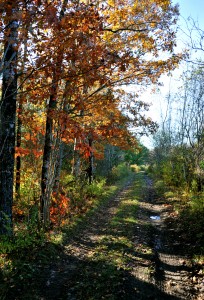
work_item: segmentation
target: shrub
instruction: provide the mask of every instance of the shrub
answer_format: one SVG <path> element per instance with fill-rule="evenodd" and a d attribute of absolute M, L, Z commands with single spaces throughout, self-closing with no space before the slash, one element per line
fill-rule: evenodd
<path fill-rule="evenodd" d="M 106 179 L 104 178 L 98 181 L 93 182 L 92 184 L 86 186 L 85 191 L 85 192 L 88 196 L 95 197 L 102 195 L 104 188 L 104 187 L 106 183 Z"/>
<path fill-rule="evenodd" d="M 114 167 L 113 168 L 110 174 L 109 174 L 107 182 L 109 183 L 113 183 L 113 182 L 117 181 L 126 177 L 129 177 L 131 173 L 131 169 L 125 164 L 127 163 L 122 163 Z"/>

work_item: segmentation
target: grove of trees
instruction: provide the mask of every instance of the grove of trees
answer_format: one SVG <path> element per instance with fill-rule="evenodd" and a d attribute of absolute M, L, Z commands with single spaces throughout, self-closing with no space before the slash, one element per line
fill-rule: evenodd
<path fill-rule="evenodd" d="M 181 190 L 199 192 L 203 191 L 204 177 L 204 171 L 203 167 L 204 155 L 203 151 L 204 141 L 203 129 L 204 123 L 204 92 L 203 77 L 204 79 L 203 69 L 199 66 L 189 65 L 187 70 L 183 72 L 182 79 L 182 86 L 177 94 L 172 94 L 168 100 L 171 104 L 167 113 L 167 118 L 163 124 L 162 129 L 157 132 L 154 139 L 155 148 L 154 151 L 155 161 L 161 175 L 164 174 L 166 185 L 174 187 L 179 187 Z"/>
<path fill-rule="evenodd" d="M 176 24 L 179 13 L 177 6 L 166 0 L 143 0 L 139 1 L 127 0 L 88 1 L 78 0 L 12 0 L 6 1 L 0 0 L 0 76 L 1 81 L 0 124 L 0 234 L 11 235 L 13 230 L 13 214 L 29 216 L 32 210 L 36 209 L 36 219 L 42 228 L 48 228 L 50 224 L 50 215 L 59 208 L 66 211 L 70 197 L 66 192 L 65 186 L 73 182 L 83 185 L 81 174 L 85 173 L 90 185 L 93 181 L 96 162 L 103 159 L 107 165 L 106 170 L 112 169 L 114 155 L 120 149 L 136 151 L 139 147 L 137 134 L 144 132 L 153 133 L 156 127 L 153 121 L 143 115 L 148 105 L 140 101 L 137 94 L 127 92 L 125 86 L 132 84 L 143 86 L 156 82 L 162 74 L 177 67 L 183 55 L 176 55 L 173 50 L 176 45 Z M 182 107 L 180 124 L 182 143 L 179 147 L 185 151 L 187 140 L 195 145 L 191 150 L 192 155 L 199 154 L 199 159 L 194 162 L 198 170 L 197 178 L 202 170 L 200 163 L 203 137 L 202 128 L 197 126 L 202 118 L 200 96 L 203 91 L 200 79 L 202 72 L 193 70 L 190 83 L 198 85 L 200 90 L 196 95 L 195 104 L 198 112 L 193 111 L 191 106 Z M 186 179 L 188 164 L 182 157 L 183 175 Z M 190 117 L 188 123 L 181 117 L 188 113 Z M 187 85 L 186 92 L 190 91 Z"/>

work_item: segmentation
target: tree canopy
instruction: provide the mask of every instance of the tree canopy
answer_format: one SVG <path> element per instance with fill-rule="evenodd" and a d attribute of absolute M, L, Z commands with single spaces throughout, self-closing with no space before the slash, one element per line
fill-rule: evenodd
<path fill-rule="evenodd" d="M 179 14 L 177 5 L 172 5 L 171 1 L 162 0 L 122 1 L 71 1 L 65 0 L 47 1 L 33 0 L 27 1 L 13 0 L 0 2 L 0 13 L 1 17 L 0 28 L 0 50 L 1 58 L 0 71 L 2 75 L 0 123 L 1 128 L 0 145 L 0 189 L 1 200 L 0 204 L 2 232 L 7 232 L 12 223 L 12 211 L 14 171 L 16 171 L 16 189 L 15 198 L 20 200 L 23 178 L 34 178 L 36 198 L 40 201 L 40 212 L 42 223 L 46 226 L 49 222 L 51 196 L 57 177 L 60 177 L 60 162 L 64 156 L 64 149 L 66 145 L 73 148 L 81 158 L 89 162 L 89 171 L 92 170 L 93 157 L 102 157 L 104 146 L 110 144 L 127 149 L 138 147 L 137 137 L 131 133 L 130 127 L 144 127 L 151 133 L 155 128 L 155 124 L 143 114 L 142 110 L 148 107 L 133 95 L 128 95 L 124 88 L 125 85 L 134 84 L 143 86 L 152 83 L 156 83 L 161 74 L 177 67 L 182 55 L 176 55 L 173 50 L 176 45 L 175 26 Z M 17 160 L 15 165 L 14 154 Z"/>

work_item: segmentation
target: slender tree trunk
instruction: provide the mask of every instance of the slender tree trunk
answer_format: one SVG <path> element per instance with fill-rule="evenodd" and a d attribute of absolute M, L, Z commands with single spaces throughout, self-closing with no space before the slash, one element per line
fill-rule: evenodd
<path fill-rule="evenodd" d="M 16 196 L 19 200 L 20 197 L 20 189 L 21 171 L 21 157 L 19 154 L 16 158 L 16 184 L 15 188 Z M 21 140 L 22 122 L 22 103 L 23 102 L 19 101 L 18 112 L 17 127 L 17 131 L 16 146 L 19 147 L 21 146 Z"/>
<path fill-rule="evenodd" d="M 74 142 L 73 157 L 72 171 L 72 175 L 77 178 L 80 174 L 80 164 L 81 166 L 80 156 L 78 150 L 76 149 L 77 143 L 77 138 L 75 138 Z"/>
<path fill-rule="evenodd" d="M 17 124 L 16 144 L 17 148 L 21 146 L 22 126 L 22 118 L 23 100 L 23 96 L 20 96 L 19 99 L 18 109 Z M 15 188 L 16 196 L 19 200 L 20 196 L 20 192 L 21 176 L 21 157 L 19 154 L 16 158 L 16 181 Z M 22 73 L 24 73 L 25 65 L 27 54 L 27 33 L 24 40 L 24 49 L 23 56 L 22 69 Z M 23 82 L 24 78 L 23 77 L 20 81 L 21 91 L 23 91 Z M 26 27 L 26 29 L 28 33 L 28 29 Z"/>
<path fill-rule="evenodd" d="M 55 151 L 56 151 L 55 160 L 56 160 L 54 168 L 54 177 L 53 192 L 59 193 L 59 187 L 60 179 L 62 164 L 64 149 L 64 145 L 61 139 L 61 129 L 60 122 L 58 122 L 57 136 L 56 140 Z M 66 83 L 62 102 L 61 107 L 63 107 L 63 111 L 66 111 L 68 114 L 69 110 L 67 106 L 66 108 L 66 91 L 68 87 L 70 82 L 68 81 L 66 81 Z"/>
<path fill-rule="evenodd" d="M 0 105 L 0 234 L 12 235 L 12 214 L 13 192 L 14 169 L 15 137 L 16 111 L 17 80 L 17 51 L 18 25 L 18 20 L 11 20 L 7 27 L 5 34 L 5 38 L 4 57 L 3 56 L 4 64 L 2 86 L 2 97 Z M 11 9 L 9 13 L 14 14 L 17 10 Z"/>
<path fill-rule="evenodd" d="M 89 159 L 88 174 L 88 180 L 90 185 L 93 181 L 93 172 L 94 168 L 93 163 L 94 158 L 93 151 L 90 151 Z M 92 138 L 89 138 L 89 146 L 91 149 L 93 145 L 93 141 Z"/>
<path fill-rule="evenodd" d="M 62 59 L 63 55 L 59 53 L 59 56 L 56 62 L 53 73 L 52 85 L 52 89 L 49 101 L 48 109 L 47 113 L 46 126 L 45 140 L 44 149 L 42 169 L 41 186 L 40 208 L 40 212 L 42 224 L 45 229 L 49 227 L 50 221 L 50 196 L 52 192 L 54 182 L 52 182 L 51 178 L 51 174 L 50 170 L 52 170 L 53 164 L 52 159 L 53 149 L 52 149 L 54 145 L 53 140 L 53 134 L 54 124 L 53 115 L 56 110 L 57 102 L 57 94 L 59 81 L 59 77 L 61 73 L 61 69 Z M 64 16 L 64 14 L 68 1 L 69 0 L 63 0 L 62 6 L 59 17 L 60 22 Z"/>
<path fill-rule="evenodd" d="M 42 168 L 41 189 L 41 197 L 40 210 L 41 218 L 44 227 L 48 227 L 50 219 L 49 221 L 50 212 L 49 214 L 50 200 L 51 189 L 50 182 L 50 170 L 52 162 L 51 161 L 52 156 L 53 134 L 53 113 L 56 107 L 56 98 L 57 88 L 55 84 L 53 84 L 52 89 L 52 93 L 50 97 L 47 115 L 46 124 L 45 142 L 44 147 L 43 161 Z M 53 82 L 55 82 L 55 77 L 54 75 Z"/>
<path fill-rule="evenodd" d="M 60 175 L 61 173 L 62 163 L 64 146 L 62 142 L 60 140 L 59 143 L 58 141 L 59 145 L 59 147 L 58 145 L 59 149 L 58 151 L 57 160 L 55 166 L 54 179 L 53 192 L 54 192 L 58 193 L 59 191 Z"/>

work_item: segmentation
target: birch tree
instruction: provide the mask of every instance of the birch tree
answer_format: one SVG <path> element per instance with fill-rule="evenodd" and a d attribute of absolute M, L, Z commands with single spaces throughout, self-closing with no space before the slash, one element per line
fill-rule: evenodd
<path fill-rule="evenodd" d="M 2 82 L 2 92 L 0 106 L 0 183 L 0 233 L 11 235 L 12 233 L 12 214 L 13 192 L 14 168 L 14 156 L 15 142 L 16 108 L 17 86 L 17 65 L 18 43 L 18 33 L 19 21 L 16 16 L 18 11 L 17 1 L 8 1 L 5 10 L 4 49 L 2 60 L 3 75 Z"/>

